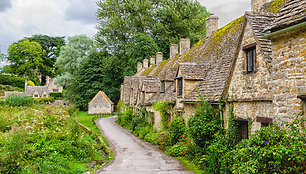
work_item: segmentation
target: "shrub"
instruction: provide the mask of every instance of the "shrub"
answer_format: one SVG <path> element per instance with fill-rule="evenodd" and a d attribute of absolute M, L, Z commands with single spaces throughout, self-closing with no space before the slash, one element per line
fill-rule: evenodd
<path fill-rule="evenodd" d="M 232 163 L 231 166 L 233 173 L 302 173 L 306 170 L 305 163 L 306 159 L 305 154 L 306 150 L 305 131 L 305 127 L 300 131 L 299 120 L 297 120 L 291 124 L 275 124 L 261 129 L 254 134 L 251 135 L 249 139 L 241 141 L 232 151 L 227 154 L 227 155 Z"/>
<path fill-rule="evenodd" d="M 175 157 L 181 157 L 188 156 L 189 153 L 190 155 L 191 149 L 192 144 L 190 139 L 186 134 L 182 134 L 179 139 L 181 139 L 178 142 L 167 150 L 168 154 Z"/>
<path fill-rule="evenodd" d="M 48 103 L 46 104 L 51 103 L 52 103 L 56 100 L 52 97 L 47 97 L 49 98 L 36 98 L 35 97 L 34 102 L 38 104 L 43 104 Z"/>
<path fill-rule="evenodd" d="M 182 117 L 174 117 L 171 122 L 168 130 L 169 132 L 169 137 L 170 145 L 172 145 L 176 144 L 184 133 L 185 133 L 186 129 L 185 123 Z"/>
<path fill-rule="evenodd" d="M 33 81 L 29 80 L 28 82 L 27 80 L 27 85 L 31 86 L 35 86 L 35 83 Z"/>
<path fill-rule="evenodd" d="M 219 115 L 217 114 L 220 112 L 216 112 L 216 110 L 206 101 L 202 98 L 201 97 L 201 102 L 197 103 L 195 115 L 191 117 L 188 121 L 188 125 L 189 127 L 188 131 L 190 136 L 198 146 L 203 148 L 207 146 L 215 137 L 214 136 L 218 131 L 222 130 L 222 127 Z"/>
<path fill-rule="evenodd" d="M 15 87 L 24 88 L 25 86 L 25 78 L 13 76 L 7 75 L 0 75 L 0 84 L 6 85 L 10 85 Z"/>
<path fill-rule="evenodd" d="M 29 106 L 33 105 L 33 101 L 32 97 L 19 94 L 10 94 L 12 95 L 8 95 L 5 99 L 5 103 L 10 106 Z"/>
<path fill-rule="evenodd" d="M 133 116 L 133 111 L 132 109 L 128 109 L 126 110 L 122 113 L 118 114 L 117 121 L 117 123 L 124 127 L 129 127 L 129 126 L 131 123 Z"/>
<path fill-rule="evenodd" d="M 157 101 L 157 102 L 152 105 L 152 106 L 155 110 L 160 112 L 162 128 L 165 129 L 167 129 L 168 128 L 171 116 L 172 106 L 169 102 L 163 101 Z"/>
<path fill-rule="evenodd" d="M 59 93 L 52 93 L 48 94 L 51 96 L 49 97 L 52 97 L 56 100 L 61 100 L 63 98 L 62 93 L 58 92 Z"/>

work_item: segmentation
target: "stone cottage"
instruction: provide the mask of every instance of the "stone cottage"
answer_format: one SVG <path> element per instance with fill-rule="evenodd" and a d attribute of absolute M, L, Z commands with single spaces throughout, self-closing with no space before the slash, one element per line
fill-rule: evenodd
<path fill-rule="evenodd" d="M 113 113 L 114 109 L 114 104 L 108 97 L 104 92 L 100 91 L 99 91 L 93 99 L 89 102 L 88 107 L 88 114 L 98 114 Z"/>
<path fill-rule="evenodd" d="M 31 86 L 27 85 L 27 81 L 25 81 L 25 89 L 24 91 L 25 95 L 30 96 L 32 96 L 34 98 L 48 98 L 50 93 L 53 92 L 61 92 L 63 91 L 63 87 L 55 83 L 56 79 L 57 78 L 53 78 L 47 77 L 45 86 Z"/>
<path fill-rule="evenodd" d="M 153 112 L 156 125 L 158 128 L 159 113 L 152 108 L 152 104 L 160 99 L 173 103 L 175 112 L 186 120 L 194 111 L 196 102 L 199 101 L 199 94 L 212 104 L 223 108 L 226 128 L 228 117 L 229 107 L 233 105 L 233 112 L 240 125 L 241 138 L 247 138 L 250 133 L 277 120 L 292 120 L 296 114 L 305 114 L 306 77 L 305 40 L 305 0 L 287 0 L 283 1 L 275 0 L 271 1 L 265 0 L 252 0 L 252 11 L 248 12 L 243 16 L 231 22 L 222 28 L 218 28 L 218 17 L 210 16 L 206 22 L 206 29 L 207 35 L 190 49 L 190 39 L 181 39 L 179 45 L 170 44 L 170 58 L 162 62 L 162 53 L 156 53 L 156 65 L 152 57 L 149 66 L 147 59 L 137 65 L 137 74 L 131 77 L 125 77 L 121 92 L 121 100 L 135 108 L 144 107 L 149 111 Z M 217 102 L 221 100 L 226 102 Z"/>

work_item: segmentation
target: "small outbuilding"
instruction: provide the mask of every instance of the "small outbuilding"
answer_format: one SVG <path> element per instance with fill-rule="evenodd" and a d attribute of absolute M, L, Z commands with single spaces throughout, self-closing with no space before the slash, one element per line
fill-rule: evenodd
<path fill-rule="evenodd" d="M 98 114 L 113 113 L 114 109 L 114 104 L 108 97 L 104 92 L 100 91 L 99 91 L 93 99 L 89 102 L 88 107 L 88 114 Z"/>

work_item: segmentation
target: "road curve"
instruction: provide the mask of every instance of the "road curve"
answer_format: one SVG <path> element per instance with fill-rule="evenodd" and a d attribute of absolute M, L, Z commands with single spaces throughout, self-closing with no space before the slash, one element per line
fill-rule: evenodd
<path fill-rule="evenodd" d="M 111 147 L 115 152 L 115 159 L 108 165 L 100 170 L 100 174 L 190 174 L 194 172 L 186 171 L 184 168 L 177 160 L 167 155 L 162 152 L 157 148 L 148 143 L 142 141 L 137 138 L 127 130 L 122 128 L 115 123 L 116 116 L 111 117 L 103 118 L 96 119 L 96 123 L 102 132 L 102 133 L 108 140 L 112 147 Z"/>

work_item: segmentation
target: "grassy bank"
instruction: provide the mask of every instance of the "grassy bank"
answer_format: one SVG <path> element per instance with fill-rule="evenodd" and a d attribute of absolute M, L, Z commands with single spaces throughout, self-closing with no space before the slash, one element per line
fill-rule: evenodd
<path fill-rule="evenodd" d="M 103 141 L 103 142 L 106 146 L 108 154 L 106 157 L 106 164 L 114 158 L 113 152 L 108 150 L 109 146 L 109 144 L 107 140 L 102 135 L 100 130 L 96 125 L 94 121 L 99 118 L 108 117 L 113 115 L 107 114 L 109 115 L 91 115 L 86 112 L 78 112 L 77 117 L 78 122 L 83 125 L 90 129 L 93 133 L 96 136 L 100 137 Z"/>

